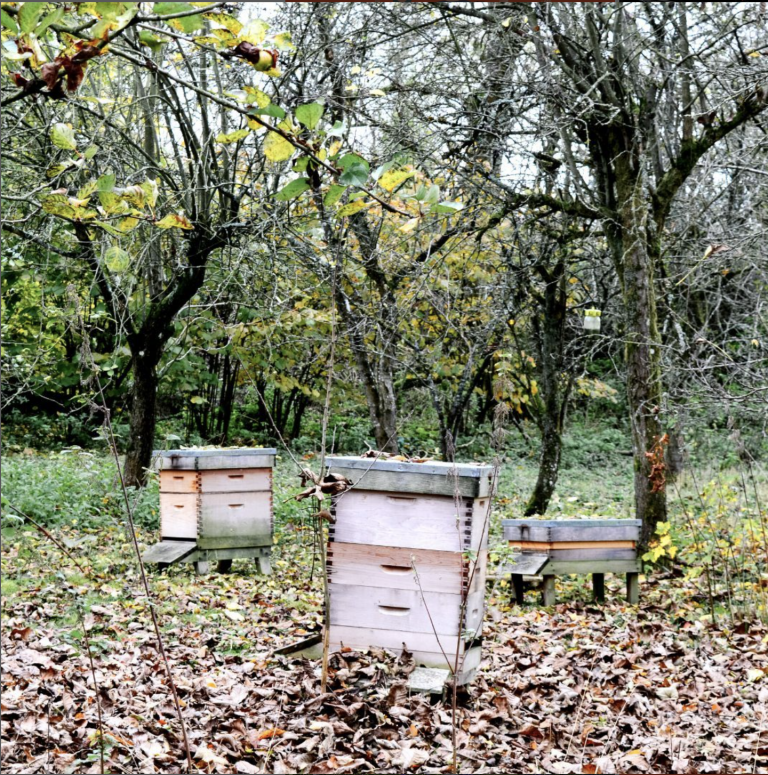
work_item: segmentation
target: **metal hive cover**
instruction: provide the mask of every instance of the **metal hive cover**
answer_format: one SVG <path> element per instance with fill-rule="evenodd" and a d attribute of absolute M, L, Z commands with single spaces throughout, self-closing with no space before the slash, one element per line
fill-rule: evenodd
<path fill-rule="evenodd" d="M 276 456 L 276 449 L 272 448 L 258 448 L 196 449 L 192 449 L 164 450 L 157 450 L 153 451 L 153 456 L 158 457 L 182 457 L 195 458 L 219 456 L 230 456 L 267 455 Z"/>

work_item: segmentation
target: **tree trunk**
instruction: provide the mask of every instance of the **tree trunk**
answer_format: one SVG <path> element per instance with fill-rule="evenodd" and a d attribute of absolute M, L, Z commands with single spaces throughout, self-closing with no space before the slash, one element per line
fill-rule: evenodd
<path fill-rule="evenodd" d="M 129 439 L 123 474 L 126 486 L 143 487 L 146 482 L 147 470 L 150 466 L 153 451 L 156 421 L 157 383 L 156 363 L 152 360 L 136 356 L 134 360 L 129 433 Z"/>
<path fill-rule="evenodd" d="M 545 513 L 555 489 L 558 477 L 562 446 L 562 435 L 558 422 L 553 423 L 548 418 L 542 431 L 541 450 L 538 474 L 536 484 L 524 511 L 525 517 Z"/>
<path fill-rule="evenodd" d="M 660 416 L 662 403 L 661 353 L 657 319 L 654 283 L 654 263 L 648 243 L 648 202 L 644 194 L 643 177 L 639 172 L 629 176 L 630 161 L 625 165 L 617 164 L 619 175 L 617 188 L 621 220 L 621 269 L 620 273 L 625 311 L 625 346 L 628 394 L 634 455 L 634 486 L 636 518 L 643 520 L 639 548 L 644 550 L 655 533 L 657 524 L 668 519 L 665 487 L 664 438 Z"/>

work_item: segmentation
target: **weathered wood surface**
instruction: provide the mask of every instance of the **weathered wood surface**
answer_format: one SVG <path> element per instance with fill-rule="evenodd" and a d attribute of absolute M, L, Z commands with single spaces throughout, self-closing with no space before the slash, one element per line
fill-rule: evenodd
<path fill-rule="evenodd" d="M 171 564 L 180 561 L 189 556 L 196 550 L 196 544 L 194 541 L 162 541 L 147 549 L 142 555 L 142 560 L 147 563 Z"/>
<path fill-rule="evenodd" d="M 597 572 L 604 573 L 624 573 L 641 572 L 641 566 L 639 560 L 587 560 L 579 561 L 557 560 L 550 560 L 540 573 L 545 574 L 559 575 L 578 574 L 589 574 Z"/>
<path fill-rule="evenodd" d="M 642 520 L 630 519 L 565 519 L 546 520 L 532 519 L 508 519 L 502 520 L 502 528 L 522 526 L 524 525 L 544 528 L 570 526 L 605 527 L 642 527 Z"/>
<path fill-rule="evenodd" d="M 460 639 L 457 633 L 436 635 L 432 632 L 413 632 L 401 629 L 379 629 L 361 626 L 351 626 L 331 624 L 330 641 L 337 644 L 342 643 L 347 646 L 358 648 L 380 647 L 401 654 L 404 644 L 410 652 L 418 651 L 424 653 L 440 653 L 444 651 L 450 658 L 451 664 L 455 663 L 455 656 L 457 652 L 461 657 L 473 642 Z"/>
<path fill-rule="evenodd" d="M 639 586 L 639 574 L 636 572 L 628 572 L 626 575 L 626 585 L 627 591 L 626 595 L 628 603 L 632 605 L 638 604 L 639 600 L 640 587 Z"/>
<path fill-rule="evenodd" d="M 595 561 L 624 560 L 632 561 L 637 559 L 637 551 L 633 548 L 618 549 L 610 548 L 585 548 L 583 549 L 574 549 L 550 550 L 549 555 L 552 561 L 575 561 L 586 560 Z"/>
<path fill-rule="evenodd" d="M 512 557 L 503 572 L 509 572 L 515 575 L 536 575 L 546 564 L 550 559 L 547 553 L 526 553 L 522 554 L 517 554 Z"/>
<path fill-rule="evenodd" d="M 172 493 L 176 494 L 189 493 L 198 493 L 200 488 L 199 475 L 197 471 L 180 471 L 162 470 L 159 476 L 159 489 L 161 493 Z"/>
<path fill-rule="evenodd" d="M 343 457 L 330 457 L 327 461 L 329 471 L 342 474 L 352 481 L 357 490 L 432 494 L 452 497 L 457 496 L 474 498 L 490 496 L 492 468 L 488 466 L 467 464 L 454 464 L 438 462 L 431 462 L 420 464 L 395 461 L 375 461 L 371 459 Z"/>
<path fill-rule="evenodd" d="M 156 467 L 160 470 L 196 470 L 258 468 L 274 468 L 276 449 L 200 450 L 190 450 L 163 450 L 154 452 Z"/>
<path fill-rule="evenodd" d="M 333 542 L 328 543 L 329 574 L 332 583 L 355 585 L 363 587 L 385 587 L 447 593 L 460 594 L 469 581 L 470 563 L 461 553 Z M 476 567 L 471 580 L 470 592 L 484 588 L 487 563 L 487 552 L 483 551 L 478 554 Z"/>
<path fill-rule="evenodd" d="M 272 491 L 272 468 L 242 468 L 240 469 L 215 470 L 200 471 L 200 488 L 202 493 L 227 492 L 251 492 Z"/>
<path fill-rule="evenodd" d="M 335 502 L 336 522 L 331 531 L 332 541 L 382 546 L 399 546 L 405 548 L 455 552 L 462 552 L 470 548 L 478 552 L 487 545 L 487 527 L 482 519 L 473 519 L 473 504 L 463 500 L 457 505 L 453 498 L 445 496 L 413 495 L 391 492 L 374 492 L 355 490 L 342 494 Z M 480 509 L 480 501 L 476 501 L 475 508 Z"/>
<path fill-rule="evenodd" d="M 385 630 L 398 630 L 406 632 L 438 633 L 458 637 L 460 631 L 481 631 L 484 608 L 484 590 L 468 595 L 464 620 L 460 621 L 462 596 L 442 593 L 421 593 L 410 590 L 367 587 L 363 596 L 358 586 L 332 584 L 330 589 L 331 601 L 330 619 L 332 625 L 354 626 Z"/>
<path fill-rule="evenodd" d="M 194 493 L 160 493 L 160 510 L 161 538 L 184 538 L 195 539 L 197 535 L 198 501 L 198 495 Z"/>
<path fill-rule="evenodd" d="M 438 695 L 442 695 L 451 676 L 451 670 L 447 668 L 439 668 L 417 667 L 408 677 L 407 687 L 409 691 L 425 694 Z"/>
<path fill-rule="evenodd" d="M 272 541 L 271 492 L 237 492 L 233 493 L 204 493 L 200 495 L 200 527 L 197 544 L 202 548 L 233 548 L 245 546 L 271 545 Z"/>
<path fill-rule="evenodd" d="M 504 525 L 503 532 L 505 540 L 520 542 L 591 542 L 600 543 L 608 541 L 638 541 L 640 528 L 631 525 L 627 526 L 611 526 L 583 527 L 577 524 L 564 524 L 554 527 Z"/>
<path fill-rule="evenodd" d="M 555 579 L 554 575 L 545 575 L 543 580 L 542 593 L 542 604 L 546 607 L 554 605 L 556 601 L 556 594 Z"/>

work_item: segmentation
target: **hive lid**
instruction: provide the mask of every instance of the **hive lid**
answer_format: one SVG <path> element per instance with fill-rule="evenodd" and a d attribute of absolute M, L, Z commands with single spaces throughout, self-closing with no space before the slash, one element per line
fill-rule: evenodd
<path fill-rule="evenodd" d="M 192 449 L 166 450 L 156 450 L 153 454 L 156 468 L 178 470 L 204 470 L 246 468 L 273 468 L 276 452 L 275 448 L 197 449 Z"/>
<path fill-rule="evenodd" d="M 346 468 L 358 470 L 364 472 L 369 470 L 399 472 L 424 475 L 469 477 L 474 478 L 481 478 L 491 475 L 492 467 L 484 464 L 470 463 L 451 463 L 439 461 L 430 461 L 423 463 L 357 457 L 347 456 L 332 456 L 325 459 L 329 468 Z"/>
<path fill-rule="evenodd" d="M 359 490 L 418 493 L 451 496 L 458 494 L 467 497 L 483 497 L 490 494 L 492 466 L 473 463 L 452 463 L 433 461 L 423 463 L 355 457 L 338 456 L 326 458 L 329 470 L 346 475 Z"/>
<path fill-rule="evenodd" d="M 276 449 L 272 448 L 239 448 L 217 449 L 192 449 L 166 450 L 155 450 L 152 456 L 167 457 L 195 457 L 232 456 L 265 455 L 276 456 Z"/>
<path fill-rule="evenodd" d="M 502 527 L 519 527 L 528 526 L 534 528 L 565 527 L 637 527 L 642 525 L 642 520 L 621 518 L 592 518 L 569 517 L 560 519 L 539 519 L 535 518 L 519 519 L 502 519 Z"/>

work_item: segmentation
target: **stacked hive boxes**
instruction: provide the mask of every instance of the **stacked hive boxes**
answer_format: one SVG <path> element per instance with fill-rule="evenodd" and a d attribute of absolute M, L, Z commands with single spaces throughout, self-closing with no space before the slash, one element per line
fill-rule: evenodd
<path fill-rule="evenodd" d="M 335 524 L 331 528 L 328 555 L 330 583 L 330 641 L 332 649 L 381 647 L 400 652 L 406 647 L 421 665 L 457 670 L 460 684 L 470 681 L 480 661 L 490 505 L 491 467 L 430 462 L 421 464 L 334 456 L 328 460 L 329 471 L 345 475 L 354 486 L 334 499 Z"/>
<path fill-rule="evenodd" d="M 186 561 L 230 560 L 239 557 L 263 557 L 262 570 L 267 570 L 273 532 L 272 501 L 272 470 L 276 453 L 274 449 L 248 449 L 244 450 L 174 450 L 157 452 L 160 483 L 161 540 L 163 544 L 194 544 L 195 554 Z"/>

